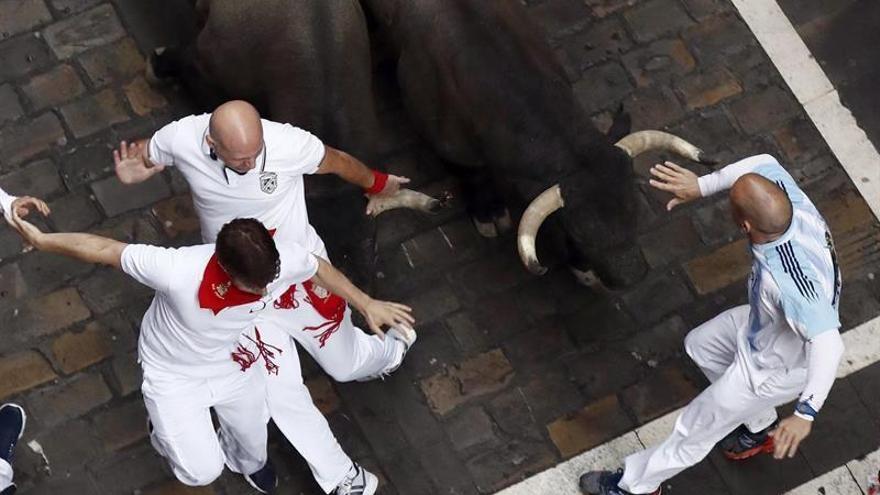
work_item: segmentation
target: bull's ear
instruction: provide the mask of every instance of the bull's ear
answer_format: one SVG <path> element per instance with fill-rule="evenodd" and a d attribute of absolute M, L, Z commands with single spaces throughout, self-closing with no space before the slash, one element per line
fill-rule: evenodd
<path fill-rule="evenodd" d="M 621 103 L 616 111 L 612 121 L 612 124 L 607 134 L 611 142 L 617 142 L 625 136 L 630 134 L 632 125 L 630 114 L 626 112 L 622 103 Z"/>

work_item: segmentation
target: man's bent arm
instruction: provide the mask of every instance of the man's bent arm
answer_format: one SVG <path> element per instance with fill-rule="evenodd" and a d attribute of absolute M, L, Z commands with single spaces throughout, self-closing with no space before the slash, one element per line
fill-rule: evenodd
<path fill-rule="evenodd" d="M 808 365 L 806 386 L 799 400 L 794 414 L 803 419 L 813 420 L 824 403 L 836 378 L 838 367 L 844 352 L 844 345 L 838 329 L 823 332 L 807 342 L 807 357 Z"/>
<path fill-rule="evenodd" d="M 328 262 L 318 256 L 318 270 L 311 280 L 333 293 L 341 297 L 347 302 L 360 311 L 363 312 L 371 298 L 357 287 L 342 273 Z"/>
<path fill-rule="evenodd" d="M 373 171 L 362 162 L 356 158 L 342 151 L 333 148 L 329 146 L 325 146 L 325 154 L 316 173 L 321 174 L 333 173 L 348 182 L 355 185 L 368 190 L 373 186 L 375 177 Z"/>
<path fill-rule="evenodd" d="M 82 233 L 53 233 L 51 234 L 43 234 L 35 247 L 40 250 L 56 253 L 86 262 L 106 265 L 120 269 L 122 253 L 127 244 L 116 240 L 92 234 Z"/>
<path fill-rule="evenodd" d="M 774 165 L 781 168 L 776 159 L 767 153 L 746 158 L 728 165 L 712 173 L 699 177 L 698 182 L 699 188 L 702 196 L 707 197 L 724 190 L 730 189 L 737 179 L 746 174 L 754 172 L 758 167 L 768 165 Z"/>

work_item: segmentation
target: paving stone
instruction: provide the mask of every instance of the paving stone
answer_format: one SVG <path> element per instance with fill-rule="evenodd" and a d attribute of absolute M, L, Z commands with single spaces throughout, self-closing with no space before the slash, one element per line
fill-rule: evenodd
<path fill-rule="evenodd" d="M 385 384 L 380 381 L 373 381 L 361 383 L 341 383 L 337 386 L 340 396 L 345 399 L 346 408 L 354 417 L 360 428 L 353 437 L 355 444 L 360 443 L 360 438 L 366 438 L 373 454 L 383 461 L 393 458 L 397 453 L 411 448 L 406 436 L 397 419 L 393 398 L 385 392 Z M 400 380 L 399 376 L 395 374 L 387 381 Z"/>
<path fill-rule="evenodd" d="M 306 380 L 305 384 L 308 388 L 313 401 L 317 408 L 326 416 L 331 414 L 339 408 L 340 404 L 340 400 L 334 390 L 332 385 L 326 376 L 319 376 L 312 379 Z"/>
<path fill-rule="evenodd" d="M 547 426 L 550 437 L 557 449 L 564 458 L 568 458 L 601 444 L 629 430 L 634 426 L 632 422 L 623 410 L 616 396 L 610 395 L 591 403 L 579 411 L 568 415 L 557 420 Z"/>
<path fill-rule="evenodd" d="M 723 480 L 720 475 L 711 462 L 702 462 L 694 466 L 689 468 L 678 475 L 667 481 L 662 484 L 664 493 L 681 493 L 685 494 L 710 493 L 718 495 L 732 495 L 725 485 Z"/>
<path fill-rule="evenodd" d="M 453 495 L 477 495 L 477 489 L 473 482 L 467 474 L 467 468 L 455 453 L 449 442 L 440 441 L 436 443 L 424 445 L 417 452 L 418 457 L 424 473 L 433 483 L 437 489 L 437 493 Z"/>
<path fill-rule="evenodd" d="M 625 389 L 621 393 L 621 399 L 636 416 L 639 423 L 643 424 L 675 409 L 684 405 L 698 395 L 699 391 L 687 378 L 678 364 L 673 362 L 657 369 L 643 381 Z"/>
<path fill-rule="evenodd" d="M 503 439 L 514 439 L 540 441 L 544 439 L 544 424 L 537 421 L 530 405 L 521 387 L 512 387 L 499 394 L 488 403 L 487 409 Z"/>
<path fill-rule="evenodd" d="M 85 419 L 76 419 L 62 424 L 37 436 L 36 440 L 40 443 L 50 463 L 52 470 L 52 478 L 69 476 L 74 474 L 87 463 L 92 461 L 98 456 L 100 448 L 98 442 L 92 433 L 92 428 Z M 84 492 L 69 492 L 73 493 L 86 493 Z"/>
<path fill-rule="evenodd" d="M 492 344 L 491 339 L 487 330 L 479 326 L 465 313 L 460 312 L 447 317 L 445 324 L 449 330 L 459 350 L 465 355 L 470 355 L 487 350 Z"/>
<path fill-rule="evenodd" d="M 58 231 L 67 232 L 76 232 L 85 230 L 101 220 L 101 216 L 94 203 L 88 195 L 84 193 L 75 193 L 66 195 L 54 201 L 49 203 L 49 205 L 52 211 L 51 220 Z"/>
<path fill-rule="evenodd" d="M 0 178 L 0 187 L 11 194 L 31 196 L 44 199 L 65 188 L 55 166 L 50 160 L 39 160 Z"/>
<path fill-rule="evenodd" d="M 566 323 L 569 333 L 575 341 L 582 345 L 593 345 L 597 342 L 623 340 L 634 332 L 636 327 L 631 317 L 623 309 L 619 303 L 609 304 L 601 301 L 586 305 L 567 319 Z"/>
<path fill-rule="evenodd" d="M 714 105 L 726 99 L 742 93 L 742 87 L 729 71 L 723 68 L 716 68 L 704 71 L 682 80 L 676 87 L 684 97 L 688 110 L 698 109 Z"/>
<path fill-rule="evenodd" d="M 464 266 L 451 272 L 448 277 L 455 290 L 455 294 L 463 300 L 475 300 L 489 293 L 496 293 L 510 289 L 533 279 L 529 273 L 522 265 L 520 258 L 516 253 L 512 241 L 507 249 L 489 258 L 484 258 Z"/>
<path fill-rule="evenodd" d="M 17 34 L 24 32 L 51 21 L 52 17 L 43 0 L 2 0 L 0 3 L 0 39 L 11 37 Z"/>
<path fill-rule="evenodd" d="M 765 56 L 757 47 L 757 43 L 748 28 L 734 12 L 723 12 L 716 15 L 702 19 L 699 23 L 688 29 L 683 33 L 683 37 L 691 50 L 703 66 L 725 65 L 732 69 L 751 67 L 766 60 Z"/>
<path fill-rule="evenodd" d="M 126 396 L 136 391 L 139 391 L 142 383 L 142 371 L 137 359 L 137 355 L 135 351 L 115 358 L 112 364 L 113 375 L 115 379 L 114 389 L 119 396 Z"/>
<path fill-rule="evenodd" d="M 686 9 L 695 20 L 699 21 L 722 12 L 728 12 L 732 10 L 732 5 L 724 0 L 682 0 Z"/>
<path fill-rule="evenodd" d="M 0 229 L 0 260 L 19 254 L 24 248 L 20 236 L 12 229 Z"/>
<path fill-rule="evenodd" d="M 689 278 L 699 294 L 707 294 L 732 284 L 744 280 L 750 272 L 752 262 L 747 239 L 742 239 L 726 245 L 705 256 L 694 259 L 686 263 L 685 268 Z"/>
<path fill-rule="evenodd" d="M 122 451 L 115 455 L 107 457 L 93 466 L 95 477 L 99 485 L 99 493 L 132 493 L 139 488 L 164 479 L 168 477 L 167 469 L 163 460 L 151 447 L 147 445 L 133 449 Z"/>
<path fill-rule="evenodd" d="M 714 449 L 709 457 L 712 463 L 719 473 L 731 494 L 747 493 L 751 495 L 779 495 L 812 479 L 815 475 L 801 453 L 796 454 L 795 458 L 782 461 L 775 460 L 772 456 L 755 456 L 747 462 L 729 462 L 718 449 Z"/>
<path fill-rule="evenodd" d="M 820 150 L 824 149 L 825 145 L 824 141 L 821 135 L 809 119 L 799 118 L 790 121 L 773 131 L 773 135 L 776 141 L 786 158 L 793 164 L 806 158 L 811 158 Z"/>
<path fill-rule="evenodd" d="M 96 434 L 106 452 L 117 451 L 135 444 L 148 437 L 147 422 L 147 413 L 143 401 L 139 398 L 135 398 L 116 407 L 102 411 L 94 416 L 94 421 L 96 428 Z"/>
<path fill-rule="evenodd" d="M 490 447 L 497 444 L 499 440 L 494 431 L 491 419 L 481 407 L 472 407 L 462 411 L 447 422 L 446 430 L 453 445 L 458 451 L 465 452 L 478 446 Z"/>
<path fill-rule="evenodd" d="M 632 129 L 664 128 L 668 125 L 681 119 L 685 115 L 682 107 L 672 90 L 667 87 L 660 88 L 653 87 L 649 88 L 643 88 L 635 92 L 625 101 L 624 106 L 632 117 Z"/>
<path fill-rule="evenodd" d="M 78 13 L 96 5 L 102 1 L 100 0 L 49 0 L 53 8 L 55 9 L 64 15 L 68 15 Z"/>
<path fill-rule="evenodd" d="M 581 393 L 590 400 L 595 400 L 634 384 L 642 377 L 644 364 L 627 352 L 613 349 L 604 349 L 590 354 L 584 354 L 569 356 L 566 360 L 566 365 L 573 380 L 579 385 Z M 611 374 L 609 370 L 615 370 Z"/>
<path fill-rule="evenodd" d="M 565 414 L 571 413 L 583 406 L 584 400 L 575 384 L 568 376 L 563 366 L 548 366 L 530 378 L 523 386 L 519 387 L 525 398 L 536 421 L 541 424 L 545 424 Z M 527 376 L 524 372 L 522 376 Z"/>
<path fill-rule="evenodd" d="M 787 92 L 777 87 L 772 87 L 763 92 L 748 94 L 731 105 L 731 110 L 743 130 L 748 134 L 754 134 L 770 130 L 782 124 L 798 111 L 797 103 Z"/>
<path fill-rule="evenodd" d="M 638 242 L 649 265 L 655 268 L 663 266 L 690 254 L 696 246 L 700 246 L 700 238 L 690 218 L 686 216 L 678 216 L 664 226 L 642 236 Z"/>
<path fill-rule="evenodd" d="M 505 354 L 518 370 L 525 370 L 549 362 L 571 350 L 573 346 L 565 330 L 564 326 L 553 321 L 549 321 L 545 323 L 538 323 L 533 330 L 513 337 L 502 344 Z"/>
<path fill-rule="evenodd" d="M 99 235 L 116 239 L 128 243 L 137 243 L 158 245 L 164 243 L 158 232 L 146 215 L 140 216 L 130 215 L 117 219 L 112 219 L 105 222 L 95 228 L 93 232 Z M 139 303 L 135 304 L 137 316 L 137 323 L 140 324 L 140 317 L 149 305 L 151 298 L 145 298 L 141 300 L 145 306 Z"/>
<path fill-rule="evenodd" d="M 107 89 L 95 94 L 84 97 L 61 108 L 62 116 L 76 138 L 81 138 L 95 133 L 112 125 L 127 121 L 129 117 L 123 103 L 113 90 Z"/>
<path fill-rule="evenodd" d="M 650 41 L 663 35 L 690 26 L 693 22 L 678 2 L 671 0 L 651 0 L 624 12 L 624 16 L 631 28 L 637 41 Z"/>
<path fill-rule="evenodd" d="M 74 147 L 66 152 L 61 159 L 61 174 L 68 188 L 72 190 L 110 174 L 113 170 L 112 148 L 105 143 L 100 141 Z"/>
<path fill-rule="evenodd" d="M 582 1 L 576 0 L 559 0 L 540 4 L 530 10 L 530 17 L 534 18 L 548 36 L 552 38 L 558 38 L 571 33 L 581 28 L 589 21 L 590 11 Z"/>
<path fill-rule="evenodd" d="M 496 349 L 476 356 L 448 369 L 445 373 L 439 373 L 421 381 L 421 387 L 432 409 L 439 414 L 444 415 L 451 411 L 461 404 L 475 397 L 498 391 L 507 385 L 513 376 L 513 369 L 501 350 Z"/>
<path fill-rule="evenodd" d="M 174 239 L 181 235 L 197 234 L 200 230 L 200 225 L 198 217 L 193 205 L 191 196 L 188 194 L 182 194 L 168 199 L 154 205 L 151 211 L 162 226 L 165 233 L 169 238 Z"/>
<path fill-rule="evenodd" d="M 593 12 L 597 17 L 602 18 L 626 8 L 636 5 L 639 0 L 585 0 L 586 4 L 591 7 Z"/>
<path fill-rule="evenodd" d="M 812 469 L 818 473 L 825 473 L 856 458 L 860 458 L 876 450 L 880 442 L 880 427 L 877 423 L 877 418 L 871 415 L 869 410 L 860 399 L 855 386 L 854 376 L 835 383 L 821 411 L 821 418 L 814 423 L 810 436 L 805 440 L 799 449 L 803 454 Z M 789 416 L 791 409 L 787 405 L 782 407 L 782 417 Z"/>
<path fill-rule="evenodd" d="M 16 304 L 28 294 L 28 288 L 20 269 L 18 263 L 13 263 L 4 265 L 0 269 L 0 304 L 4 307 Z"/>
<path fill-rule="evenodd" d="M 645 363 L 652 368 L 671 358 L 681 356 L 684 348 L 684 339 L 689 329 L 679 315 L 674 315 L 649 329 L 638 333 L 622 344 L 622 349 L 638 360 Z"/>
<path fill-rule="evenodd" d="M 192 487 L 184 485 L 176 480 L 171 480 L 162 483 L 143 492 L 146 495 L 213 495 L 217 492 L 210 486 Z"/>
<path fill-rule="evenodd" d="M 523 479 L 529 475 L 543 470 L 557 463 L 557 459 L 553 452 L 542 442 L 513 441 L 470 459 L 466 464 L 480 493 L 493 493 L 500 489 Z"/>
<path fill-rule="evenodd" d="M 65 383 L 42 389 L 27 399 L 32 415 L 38 419 L 39 423 L 47 427 L 52 427 L 70 419 L 78 417 L 107 402 L 112 398 L 112 394 L 100 374 L 94 373 L 90 374 L 80 374 Z"/>
<path fill-rule="evenodd" d="M 149 296 L 153 291 L 149 288 L 139 283 L 120 270 L 105 268 L 97 271 L 91 276 L 78 285 L 86 305 L 96 314 L 102 314 L 112 309 L 124 306 L 133 297 Z"/>
<path fill-rule="evenodd" d="M 57 117 L 51 113 L 46 112 L 35 118 L 0 129 L 0 157 L 0 163 L 6 164 L 16 164 L 36 155 L 54 145 L 62 145 L 66 143 L 65 134 Z"/>
<path fill-rule="evenodd" d="M 40 37 L 35 34 L 20 36 L 0 43 L 0 80 L 8 81 L 48 66 L 52 64 L 53 60 L 48 48 Z"/>
<path fill-rule="evenodd" d="M 571 64 L 579 77 L 580 71 L 601 62 L 617 58 L 622 54 L 629 51 L 633 43 L 623 24 L 616 18 L 610 18 L 599 22 L 575 34 L 568 36 L 561 40 L 563 52 L 567 61 Z"/>
<path fill-rule="evenodd" d="M 67 284 L 72 280 L 93 270 L 93 265 L 75 259 L 44 251 L 30 251 L 20 261 L 21 270 L 30 290 L 34 294 L 40 294 L 57 289 Z"/>
<path fill-rule="evenodd" d="M 55 339 L 52 344 L 52 352 L 56 365 L 66 374 L 71 374 L 103 360 L 112 354 L 111 336 L 106 330 L 98 324 L 91 322 L 82 332 L 67 332 Z"/>
<path fill-rule="evenodd" d="M 18 97 L 11 84 L 2 84 L 0 87 L 0 126 L 8 121 L 14 121 L 24 114 Z"/>
<path fill-rule="evenodd" d="M 416 328 L 419 345 L 412 348 L 407 354 L 407 370 L 413 377 L 422 378 L 432 375 L 460 361 L 462 356 L 444 324 L 438 321 L 427 325 L 418 324 Z"/>
<path fill-rule="evenodd" d="M 653 278 L 640 284 L 636 289 L 623 296 L 624 303 L 640 324 L 648 324 L 656 322 L 669 313 L 693 300 L 692 296 L 689 290 L 674 273 Z M 664 297 L 658 300 L 656 295 L 663 293 Z"/>
<path fill-rule="evenodd" d="M 616 61 L 591 68 L 584 72 L 583 77 L 572 86 L 576 98 L 589 114 L 602 110 L 615 108 L 622 99 L 632 91 L 632 85 L 624 69 Z"/>
<path fill-rule="evenodd" d="M 413 315 L 416 319 L 419 326 L 430 323 L 459 309 L 460 305 L 458 298 L 456 294 L 449 285 L 445 284 L 435 287 L 426 292 L 417 295 L 413 298 L 406 301 L 407 305 L 413 308 Z"/>
<path fill-rule="evenodd" d="M 168 102 L 163 95 L 152 88 L 143 77 L 138 77 L 124 87 L 124 91 L 131 107 L 137 115 L 144 116 L 168 106 Z"/>
<path fill-rule="evenodd" d="M 409 444 L 414 446 L 440 442 L 444 441 L 445 437 L 444 430 L 428 405 L 417 383 L 413 383 L 411 379 L 398 372 L 385 382 L 385 392 L 390 399 L 393 414 L 396 418 L 400 430 Z"/>
<path fill-rule="evenodd" d="M 66 59 L 74 55 L 116 40 L 125 36 L 125 32 L 111 4 L 107 3 L 82 13 L 55 23 L 44 30 L 42 34 L 58 59 Z"/>
<path fill-rule="evenodd" d="M 736 157 L 726 148 L 732 137 L 739 136 L 739 131 L 736 130 L 726 112 L 721 108 L 703 109 L 699 112 L 691 112 L 688 117 L 680 124 L 672 128 L 672 132 L 688 140 L 706 152 L 714 156 L 722 163 L 731 163 Z"/>
<path fill-rule="evenodd" d="M 399 494 L 410 493 L 431 494 L 436 493 L 428 478 L 426 471 L 420 463 L 418 458 L 407 452 L 400 452 L 386 462 L 382 462 L 382 469 L 387 475 L 396 490 Z"/>
<path fill-rule="evenodd" d="M 81 55 L 78 60 L 94 86 L 99 87 L 108 84 L 128 80 L 143 71 L 145 66 L 144 59 L 131 38 L 127 37 L 117 42 L 97 48 Z"/>
<path fill-rule="evenodd" d="M 56 375 L 47 361 L 39 353 L 32 351 L 26 351 L 15 354 L 0 357 L 0 375 L 3 379 L 0 383 L 0 400 L 56 379 Z"/>
<path fill-rule="evenodd" d="M 636 81 L 638 86 L 647 86 L 653 84 L 668 84 L 676 78 L 691 72 L 694 68 L 696 63 L 694 59 L 683 42 L 679 39 L 663 39 L 654 42 L 647 46 L 630 52 L 623 56 L 623 63 Z"/>
<path fill-rule="evenodd" d="M 3 311 L 2 320 L 8 322 L 9 332 L 19 340 L 44 336 L 88 318 L 91 314 L 74 288 L 67 288 L 36 298 L 27 299 L 19 308 L 13 308 Z"/>
<path fill-rule="evenodd" d="M 155 0 L 151 3 L 145 3 L 140 0 L 118 0 L 114 3 L 129 32 L 135 39 L 144 51 L 160 46 L 182 46 L 195 39 L 198 22 L 195 10 L 191 4 L 174 0 Z"/>
<path fill-rule="evenodd" d="M 91 184 L 92 191 L 108 217 L 113 217 L 128 211 L 145 207 L 170 196 L 170 190 L 162 175 L 156 175 L 141 183 L 133 185 L 124 185 L 114 176 Z"/>
<path fill-rule="evenodd" d="M 33 495 L 55 495 L 59 493 L 82 494 L 86 494 L 99 493 L 97 485 L 86 470 L 78 470 L 74 472 L 59 474 L 55 476 L 48 477 L 45 481 L 28 490 L 27 493 Z"/>
<path fill-rule="evenodd" d="M 39 110 L 49 107 L 53 107 L 70 100 L 84 93 L 86 89 L 76 72 L 70 65 L 62 64 L 45 73 L 33 77 L 28 83 L 23 86 L 22 90 L 35 109 Z"/>
<path fill-rule="evenodd" d="M 730 243 L 740 236 L 741 234 L 732 219 L 732 214 L 728 198 L 719 198 L 718 200 L 709 203 L 694 210 L 694 222 L 703 243 L 709 245 L 716 245 L 720 243 Z"/>
<path fill-rule="evenodd" d="M 519 307 L 513 293 L 508 292 L 494 295 L 476 300 L 466 301 L 472 305 L 467 308 L 467 315 L 478 328 L 487 332 L 491 341 L 499 342 L 524 331 L 531 327 L 531 323 L 527 320 L 527 313 L 524 308 Z"/>

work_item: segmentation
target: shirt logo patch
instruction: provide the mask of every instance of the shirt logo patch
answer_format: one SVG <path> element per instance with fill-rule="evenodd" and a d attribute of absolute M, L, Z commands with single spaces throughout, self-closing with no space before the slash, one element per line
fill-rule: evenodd
<path fill-rule="evenodd" d="M 260 183 L 260 187 L 262 191 L 267 194 L 272 194 L 276 190 L 277 186 L 277 174 L 273 172 L 262 172 L 259 177 Z"/>

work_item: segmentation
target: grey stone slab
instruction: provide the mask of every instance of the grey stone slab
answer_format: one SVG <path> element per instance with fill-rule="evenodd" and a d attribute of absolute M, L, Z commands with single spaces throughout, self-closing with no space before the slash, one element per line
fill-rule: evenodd
<path fill-rule="evenodd" d="M 160 175 L 155 175 L 146 181 L 133 185 L 124 185 L 114 176 L 91 184 L 94 195 L 108 217 L 113 217 L 125 212 L 145 207 L 170 196 L 171 192 L 164 178 Z"/>
<path fill-rule="evenodd" d="M 113 8 L 108 2 L 85 12 L 58 22 L 46 28 L 43 32 L 44 37 L 58 59 L 65 59 L 89 49 L 103 45 L 116 40 L 124 36 L 125 32 Z"/>

